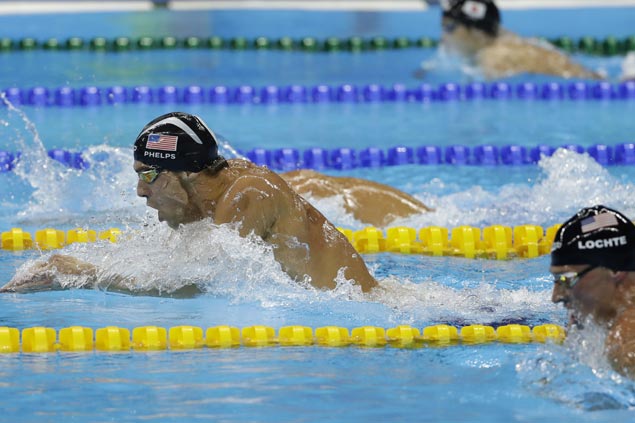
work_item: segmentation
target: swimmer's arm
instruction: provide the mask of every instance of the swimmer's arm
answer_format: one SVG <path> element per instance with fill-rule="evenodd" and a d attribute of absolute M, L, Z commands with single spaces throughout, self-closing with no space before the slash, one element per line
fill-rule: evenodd
<path fill-rule="evenodd" d="M 97 273 L 97 268 L 93 265 L 70 256 L 55 254 L 50 257 L 47 261 L 37 263 L 25 270 L 16 274 L 9 283 L 0 288 L 0 292 L 32 292 L 46 290 L 62 289 L 57 280 L 57 276 L 62 275 L 70 275 L 86 277 L 87 282 L 95 281 Z"/>
<path fill-rule="evenodd" d="M 609 332 L 606 341 L 606 348 L 608 359 L 615 370 L 630 377 L 635 377 L 635 310 L 625 312 L 619 317 L 616 320 Z"/>
<path fill-rule="evenodd" d="M 253 232 L 255 235 L 265 238 L 269 235 L 270 230 L 276 220 L 278 205 L 277 201 L 278 189 L 267 180 L 250 176 L 238 179 L 224 196 L 217 207 L 214 220 L 216 224 L 231 223 L 240 223 L 239 230 L 240 235 L 244 237 Z"/>

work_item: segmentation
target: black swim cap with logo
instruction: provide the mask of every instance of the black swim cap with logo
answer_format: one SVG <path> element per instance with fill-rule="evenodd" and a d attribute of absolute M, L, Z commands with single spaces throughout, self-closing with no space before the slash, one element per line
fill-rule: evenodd
<path fill-rule="evenodd" d="M 601 205 L 582 209 L 578 213 L 563 224 L 556 233 L 551 254 L 551 265 L 556 266 L 585 264 L 599 266 L 616 271 L 635 271 L 635 225 L 625 216 L 617 211 Z"/>
<path fill-rule="evenodd" d="M 218 147 L 216 137 L 201 119 L 196 116 L 181 112 L 172 112 L 154 119 L 144 127 L 134 143 L 134 159 L 150 166 L 171 171 L 178 171 L 199 172 L 208 167 L 219 169 L 222 165 L 226 165 L 225 159 L 218 154 Z"/>
<path fill-rule="evenodd" d="M 443 11 L 443 17 L 451 18 L 467 26 L 477 28 L 495 37 L 498 33 L 501 20 L 499 10 L 492 0 L 441 0 L 440 4 Z"/>

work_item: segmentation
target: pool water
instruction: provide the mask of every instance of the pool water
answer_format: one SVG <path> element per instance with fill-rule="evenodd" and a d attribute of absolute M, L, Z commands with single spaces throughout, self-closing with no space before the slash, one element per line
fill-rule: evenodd
<path fill-rule="evenodd" d="M 432 325 L 566 324 L 564 309 L 552 304 L 548 257 L 502 261 L 382 253 L 363 256 L 383 289 L 366 295 L 343 280 L 335 291 L 307 290 L 290 280 L 275 261 L 270 248 L 255 239 L 240 239 L 233 230 L 202 222 L 174 231 L 158 223 L 155 215 L 135 194 L 135 175 L 131 168 L 131 142 L 145 122 L 175 108 L 201 115 L 210 126 L 229 140 L 222 153 L 257 148 L 353 148 L 434 145 L 580 145 L 633 143 L 633 101 L 523 101 L 517 99 L 418 103 L 355 103 L 247 105 L 125 104 L 81 108 L 8 106 L 1 110 L 2 150 L 23 153 L 16 170 L 0 174 L 0 221 L 3 231 L 16 226 L 32 232 L 45 227 L 105 229 L 118 226 L 126 235 L 117 243 L 72 244 L 62 251 L 92 262 L 109 271 L 133 275 L 144 287 L 159 290 L 163 296 L 121 294 L 107 289 L 79 289 L 80 280 L 66 279 L 67 291 L 0 295 L 0 325 L 18 328 L 85 326 L 95 329 L 112 325 L 124 327 L 193 325 L 202 327 L 267 325 L 276 329 L 288 325 L 392 328 L 403 323 L 420 329 Z M 11 421 L 71 420 L 84 421 L 358 421 L 363 420 L 472 421 L 626 421 L 635 405 L 635 384 L 612 371 L 602 354 L 602 332 L 570 333 L 564 344 L 491 344 L 406 348 L 323 347 L 309 346 L 110 353 L 5 354 L 0 356 L 0 391 L 5 399 L 4 418 Z M 414 50 L 325 55 L 294 52 L 169 51 L 111 53 L 31 51 L 0 54 L 0 62 L 23 69 L 20 75 L 0 71 L 0 86 L 33 87 L 139 85 L 210 85 L 367 84 L 467 83 L 472 80 L 432 51 Z M 635 166 L 600 166 L 589 155 L 562 150 L 532 166 L 408 165 L 326 172 L 367 178 L 395 186 L 419 198 L 436 211 L 395 222 L 412 228 L 536 224 L 546 227 L 562 221 L 583 206 L 602 202 L 635 217 L 632 195 Z M 414 35 L 436 36 L 437 10 L 410 14 L 374 14 L 278 12 L 207 12 L 198 14 L 194 32 L 190 14 L 109 14 L 97 23 L 91 15 L 74 28 L 79 36 L 147 35 L 159 20 L 172 34 L 289 36 Z M 569 36 L 630 36 L 626 19 L 633 9 L 566 10 L 562 11 L 510 11 L 509 27 L 527 35 L 560 36 L 546 24 L 556 17 L 571 17 L 556 27 Z M 54 25 L 31 28 L 42 16 L 15 19 L 1 17 L 12 36 L 69 36 Z M 0 253 L 0 285 L 7 282 L 23 267 L 48 254 L 32 251 Z M 338 199 L 314 200 L 317 207 L 338 226 L 359 230 L 365 226 L 346 213 Z M 47 148 L 80 150 L 91 166 L 84 170 L 71 169 L 47 158 Z M 623 57 L 580 57 L 586 65 L 605 70 L 617 82 Z M 205 292 L 193 298 L 173 297 L 170 292 L 193 282 Z M 412 71 L 426 60 L 440 65 L 422 80 L 415 79 Z M 522 76 L 507 81 L 544 83 L 552 78 Z M 586 19 L 587 25 L 573 28 L 576 19 Z"/>

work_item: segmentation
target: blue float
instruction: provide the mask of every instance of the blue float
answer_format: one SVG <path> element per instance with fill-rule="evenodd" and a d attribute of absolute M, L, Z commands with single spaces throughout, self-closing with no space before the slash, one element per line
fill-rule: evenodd
<path fill-rule="evenodd" d="M 329 168 L 328 155 L 328 151 L 324 149 L 316 147 L 308 149 L 303 152 L 303 159 L 304 167 L 309 168 L 316 170 L 321 170 Z"/>
<path fill-rule="evenodd" d="M 530 158 L 532 162 L 536 163 L 540 161 L 543 156 L 550 157 L 555 152 L 555 148 L 551 146 L 547 145 L 539 145 L 530 149 Z"/>
<path fill-rule="evenodd" d="M 519 84 L 516 88 L 516 94 L 517 98 L 525 100 L 531 100 L 535 99 L 539 97 L 539 91 L 537 85 L 533 83 L 529 82 Z"/>
<path fill-rule="evenodd" d="M 256 148 L 247 152 L 246 157 L 251 161 L 257 165 L 271 167 L 272 163 L 272 158 L 271 151 L 266 149 L 260 148 Z"/>
<path fill-rule="evenodd" d="M 605 145 L 601 144 L 598 144 L 591 146 L 587 149 L 587 153 L 596 160 L 599 164 L 604 165 L 610 165 L 614 163 L 613 150 L 610 146 Z"/>
<path fill-rule="evenodd" d="M 507 145 L 502 147 L 500 151 L 500 155 L 501 163 L 508 165 L 523 165 L 529 163 L 528 155 L 527 154 L 527 150 L 524 146 L 514 145 Z"/>
<path fill-rule="evenodd" d="M 435 91 L 431 85 L 424 83 L 414 88 L 409 91 L 409 97 L 416 101 L 421 102 L 429 102 L 434 100 L 435 95 Z"/>
<path fill-rule="evenodd" d="M 157 99 L 159 103 L 164 104 L 171 104 L 179 102 L 179 92 L 177 88 L 173 86 L 169 85 L 170 86 L 162 86 L 157 89 Z"/>
<path fill-rule="evenodd" d="M 616 164 L 626 165 L 626 164 L 630 165 L 635 164 L 635 143 L 620 143 L 615 148 L 615 156 L 614 156 Z"/>
<path fill-rule="evenodd" d="M 353 102 L 357 101 L 357 89 L 354 85 L 348 84 L 343 84 L 337 88 L 336 95 L 336 100 L 339 102 Z"/>
<path fill-rule="evenodd" d="M 380 167 L 384 166 L 385 162 L 385 157 L 384 152 L 382 149 L 375 147 L 369 147 L 364 149 L 359 152 L 359 162 L 360 166 L 365 167 L 369 167 L 373 168 Z"/>
<path fill-rule="evenodd" d="M 573 82 L 569 84 L 567 90 L 569 99 L 574 100 L 586 100 L 589 95 L 589 88 L 586 83 L 581 81 L 576 81 L 578 82 Z"/>
<path fill-rule="evenodd" d="M 470 151 L 469 147 L 462 145 L 453 145 L 445 148 L 445 162 L 449 164 L 458 165 L 464 165 L 469 163 L 470 157 Z"/>
<path fill-rule="evenodd" d="M 297 169 L 301 167 L 300 159 L 298 150 L 294 148 L 280 148 L 273 151 L 272 163 L 273 167 L 279 170 L 284 171 L 288 171 Z"/>
<path fill-rule="evenodd" d="M 383 87 L 377 84 L 370 84 L 362 87 L 362 97 L 364 101 L 369 102 L 379 102 L 383 100 L 385 96 L 385 91 Z"/>
<path fill-rule="evenodd" d="M 491 85 L 489 91 L 489 97 L 494 99 L 503 100 L 512 98 L 512 89 L 508 83 L 502 82 L 496 82 Z"/>
<path fill-rule="evenodd" d="M 408 91 L 405 85 L 401 84 L 395 84 L 389 88 L 385 96 L 385 100 L 389 101 L 400 102 L 406 101 L 408 98 Z"/>
<path fill-rule="evenodd" d="M 412 147 L 402 146 L 396 146 L 388 149 L 387 155 L 387 159 L 386 163 L 390 166 L 403 165 L 414 163 L 414 153 Z"/>
<path fill-rule="evenodd" d="M 106 101 L 111 104 L 118 104 L 127 102 L 128 98 L 128 92 L 127 88 L 120 86 L 111 86 L 106 91 Z"/>
<path fill-rule="evenodd" d="M 183 94 L 183 102 L 186 104 L 201 104 L 205 102 L 205 98 L 204 91 L 202 87 L 197 85 L 191 85 L 186 87 L 185 88 Z"/>
<path fill-rule="evenodd" d="M 242 85 L 234 89 L 232 98 L 233 102 L 240 104 L 252 103 L 254 98 L 254 87 L 247 85 Z"/>
<path fill-rule="evenodd" d="M 564 90 L 563 86 L 559 83 L 555 82 L 551 82 L 549 83 L 545 83 L 542 87 L 541 94 L 541 98 L 545 100 L 560 100 L 564 98 Z"/>
<path fill-rule="evenodd" d="M 356 168 L 357 162 L 355 150 L 348 148 L 337 148 L 330 151 L 330 162 L 333 168 L 343 170 Z"/>
<path fill-rule="evenodd" d="M 209 94 L 209 99 L 211 103 L 216 104 L 226 104 L 230 102 L 230 97 L 228 88 L 225 86 L 215 86 L 210 89 Z"/>
<path fill-rule="evenodd" d="M 442 164 L 442 151 L 440 147 L 436 146 L 421 146 L 416 149 L 416 154 L 418 163 L 425 165 L 433 165 Z"/>
<path fill-rule="evenodd" d="M 11 152 L 0 150 L 0 173 L 11 171 L 14 167 L 15 163 L 15 161 L 14 163 L 15 157 Z"/>
<path fill-rule="evenodd" d="M 465 88 L 465 98 L 469 100 L 475 100 L 487 98 L 487 92 L 485 84 L 480 82 L 474 82 L 469 84 Z"/>
<path fill-rule="evenodd" d="M 75 90 L 70 87 L 61 87 L 56 89 L 54 95 L 54 100 L 56 105 L 62 107 L 72 107 L 75 103 Z"/>
<path fill-rule="evenodd" d="M 498 147 L 491 145 L 480 145 L 475 147 L 473 152 L 475 164 L 480 165 L 497 165 L 499 161 L 499 154 Z"/>
<path fill-rule="evenodd" d="M 153 101 L 154 95 L 153 91 L 150 87 L 146 86 L 137 86 L 132 89 L 131 101 L 134 103 L 152 103 Z"/>
<path fill-rule="evenodd" d="M 451 101 L 460 100 L 461 93 L 461 89 L 459 85 L 452 83 L 445 83 L 440 86 L 438 92 L 438 99 L 442 101 Z"/>
<path fill-rule="evenodd" d="M 332 90 L 330 86 L 326 85 L 317 85 L 311 89 L 311 97 L 312 101 L 317 103 L 330 102 L 332 98 Z"/>
<path fill-rule="evenodd" d="M 307 91 L 305 87 L 300 85 L 290 85 L 292 86 L 285 87 L 282 92 L 282 99 L 287 102 L 294 103 L 302 103 L 307 101 Z"/>
<path fill-rule="evenodd" d="M 27 103 L 34 106 L 47 106 L 49 103 L 49 90 L 43 87 L 34 87 L 29 90 L 27 96 Z"/>

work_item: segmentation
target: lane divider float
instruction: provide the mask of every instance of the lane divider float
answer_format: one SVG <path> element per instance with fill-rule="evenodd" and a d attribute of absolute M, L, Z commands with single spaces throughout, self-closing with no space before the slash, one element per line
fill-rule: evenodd
<path fill-rule="evenodd" d="M 544 229 L 538 225 L 522 225 L 513 227 L 501 225 L 493 225 L 482 228 L 464 225 L 449 229 L 444 227 L 432 226 L 417 229 L 403 226 L 389 227 L 385 231 L 371 226 L 356 231 L 346 228 L 337 228 L 343 233 L 358 252 L 368 254 L 385 252 L 407 254 L 418 254 L 432 256 L 447 256 L 504 260 L 515 258 L 535 258 L 549 253 L 557 230 L 561 224 L 557 224 Z M 104 239 L 114 243 L 122 234 L 121 230 L 114 228 L 98 232 L 79 228 L 71 229 L 66 232 L 50 228 L 37 230 L 34 235 L 17 227 L 1 233 L 2 250 L 21 251 L 34 249 L 45 250 L 58 249 L 74 243 L 89 243 Z"/>
<path fill-rule="evenodd" d="M 211 327 L 204 331 L 202 327 L 185 325 L 171 327 L 143 326 L 130 329 L 114 326 L 109 326 L 96 329 L 80 326 L 65 327 L 59 330 L 42 326 L 20 329 L 9 327 L 0 327 L 0 353 L 43 353 L 59 351 L 126 351 L 181 350 L 207 348 L 262 347 L 279 346 L 307 346 L 342 347 L 346 346 L 416 348 L 427 346 L 473 345 L 494 342 L 513 344 L 540 343 L 561 343 L 567 334 L 563 327 L 555 324 L 542 324 L 531 328 L 527 325 L 513 324 L 496 327 L 475 324 L 459 328 L 450 325 L 440 324 L 419 329 L 408 325 L 401 325 L 386 329 L 374 326 L 355 327 L 351 329 L 335 326 L 326 326 L 313 329 L 307 326 L 294 325 L 281 327 L 277 332 L 272 327 L 261 325 L 240 328 L 224 325 Z"/>
<path fill-rule="evenodd" d="M 507 101 L 511 100 L 528 101 L 618 101 L 635 99 L 635 81 L 630 80 L 617 83 L 602 81 L 582 81 L 537 83 L 531 82 L 510 83 L 506 82 L 475 82 L 464 85 L 450 82 L 435 86 L 425 83 L 413 86 L 397 83 L 388 86 L 377 84 L 342 84 L 338 85 L 320 84 L 306 86 L 302 85 L 270 85 L 258 87 L 251 85 L 228 86 L 224 85 L 209 86 L 191 85 L 180 87 L 172 85 L 153 87 L 145 85 L 100 87 L 96 86 L 73 87 L 67 86 L 52 88 L 40 86 L 27 88 L 9 87 L 2 90 L 4 97 L 13 104 L 40 107 L 97 107 L 105 105 L 130 104 L 175 104 L 254 105 L 342 103 L 353 104 L 386 103 L 441 103 L 459 101 Z"/>
<path fill-rule="evenodd" d="M 312 52 L 356 52 L 390 50 L 413 48 L 435 48 L 439 43 L 439 39 L 424 37 L 415 38 L 402 36 L 392 37 L 383 36 L 342 38 L 333 36 L 324 38 L 308 36 L 296 38 L 286 36 L 274 38 L 264 37 L 237 37 L 225 38 L 217 36 L 199 37 L 194 36 L 184 37 L 176 37 L 172 36 L 156 37 L 145 36 L 137 37 L 119 36 L 110 38 L 102 37 L 83 38 L 72 36 L 64 39 L 52 38 L 41 40 L 31 37 L 15 39 L 5 37 L 0 39 L 0 52 L 27 51 L 38 50 L 59 51 L 124 52 L 133 51 L 187 49 L 202 49 L 239 51 L 250 50 L 268 50 Z M 577 38 L 563 36 L 555 38 L 540 37 L 539 39 L 567 52 L 606 56 L 622 55 L 635 50 L 635 35 L 621 38 L 610 36 L 599 38 L 588 36 Z"/>
<path fill-rule="evenodd" d="M 519 166 L 536 164 L 544 156 L 549 157 L 559 148 L 567 149 L 582 154 L 586 153 L 602 166 L 635 165 L 635 142 L 625 142 L 613 146 L 604 144 L 594 144 L 586 148 L 577 144 L 569 144 L 556 147 L 548 145 L 538 145 L 531 147 L 519 145 L 480 145 L 472 147 L 465 145 L 452 145 L 444 147 L 432 145 L 425 145 L 413 147 L 403 145 L 391 147 L 385 150 L 377 147 L 369 147 L 361 149 L 342 147 L 331 149 L 315 147 L 302 150 L 295 148 L 277 148 L 273 149 L 255 148 L 246 151 L 238 149 L 239 153 L 259 166 L 266 166 L 277 171 L 287 171 L 299 169 L 326 170 L 324 169 L 345 170 L 363 167 L 374 168 L 415 164 L 422 165 Z M 49 157 L 71 168 L 78 169 L 88 169 L 91 164 L 80 152 L 61 149 L 52 149 L 47 151 Z M 0 173 L 12 171 L 19 161 L 21 153 L 0 150 Z M 107 159 L 107 153 L 102 153 L 100 157 L 102 161 Z"/>

